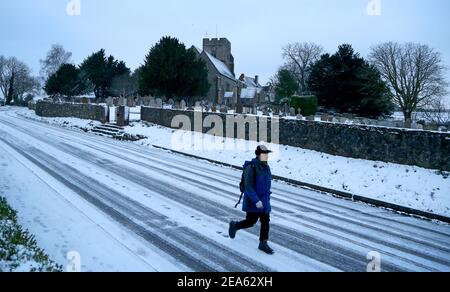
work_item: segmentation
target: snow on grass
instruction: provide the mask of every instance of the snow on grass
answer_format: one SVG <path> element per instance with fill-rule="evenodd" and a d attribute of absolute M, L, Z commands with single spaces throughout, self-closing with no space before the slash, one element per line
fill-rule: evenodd
<path fill-rule="evenodd" d="M 300 181 L 379 200 L 441 215 L 450 216 L 450 174 L 446 172 L 390 163 L 341 157 L 295 147 L 271 144 L 265 144 L 274 151 L 270 163 L 273 174 Z M 239 166 L 254 156 L 255 142 L 229 138 L 217 137 L 195 133 L 175 130 L 142 122 L 135 122 L 125 129 L 126 133 L 134 135 L 142 135 L 149 138 L 134 143 L 149 146 L 158 146 L 206 158 Z M 31 110 L 21 110 L 20 115 L 26 114 L 30 118 L 41 120 L 55 124 L 65 124 L 73 119 L 49 119 L 37 117 Z M 91 121 L 84 121 L 88 125 Z M 76 122 L 81 123 L 82 119 Z"/>
<path fill-rule="evenodd" d="M 29 119 L 36 120 L 43 122 L 48 124 L 61 126 L 67 128 L 84 130 L 86 132 L 101 124 L 100 122 L 91 120 L 87 120 L 76 118 L 62 118 L 58 117 L 56 118 L 46 118 L 37 116 L 34 111 L 23 109 L 19 109 L 20 115 Z"/>
<path fill-rule="evenodd" d="M 27 232 L 23 230 L 21 226 L 17 223 L 17 213 L 7 204 L 6 199 L 0 197 L 0 272 L 52 272 L 61 271 L 61 267 L 50 260 L 43 250 L 38 247 L 34 237 Z"/>
<path fill-rule="evenodd" d="M 450 180 L 449 173 L 412 166 L 341 157 L 295 147 L 269 144 L 267 146 L 275 151 L 270 162 L 273 174 L 284 177 L 337 190 L 434 213 L 450 217 Z M 206 158 L 239 166 L 254 156 L 254 149 L 258 145 L 254 142 L 228 138 L 212 138 L 208 135 L 203 135 L 196 133 L 177 131 L 159 126 L 140 123 L 135 123 L 130 127 L 126 127 L 126 132 L 134 135 L 138 134 L 145 135 L 148 139 L 135 142 L 144 145 L 153 145 L 163 147 Z M 180 138 L 183 142 L 179 142 Z"/>

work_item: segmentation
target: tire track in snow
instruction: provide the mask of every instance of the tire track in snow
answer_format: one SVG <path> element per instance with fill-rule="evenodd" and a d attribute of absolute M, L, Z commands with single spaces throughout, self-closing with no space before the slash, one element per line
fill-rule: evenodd
<path fill-rule="evenodd" d="M 314 240 L 312 240 L 310 241 L 314 242 Z M 298 235 L 296 234 L 294 233 L 294 235 Z M 147 179 L 148 179 L 148 178 L 147 177 Z M 298 243 L 298 242 L 297 241 L 297 243 Z"/>
<path fill-rule="evenodd" d="M 95 180 L 82 174 L 67 164 L 56 162 L 54 158 L 34 147 L 18 147 L 16 143 L 5 137 L 6 133 L 3 132 L 2 140 L 16 151 L 52 176 L 109 216 L 167 254 L 172 256 L 177 260 L 196 271 L 270 271 L 270 268 L 256 264 L 252 260 L 242 256 L 238 256 L 231 250 L 185 227 L 179 227 L 175 224 L 170 222 L 168 218 L 125 197 Z"/>

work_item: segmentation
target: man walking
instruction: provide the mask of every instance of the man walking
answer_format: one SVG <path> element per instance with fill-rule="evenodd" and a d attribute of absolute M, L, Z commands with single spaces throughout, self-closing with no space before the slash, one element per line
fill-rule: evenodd
<path fill-rule="evenodd" d="M 247 213 L 246 220 L 239 222 L 230 222 L 229 235 L 231 239 L 234 239 L 238 230 L 246 229 L 253 227 L 260 219 L 261 225 L 259 250 L 271 255 L 274 254 L 273 249 L 268 245 L 270 226 L 270 220 L 271 206 L 270 201 L 272 176 L 268 162 L 269 155 L 272 151 L 268 150 L 265 146 L 258 146 L 255 152 L 256 158 L 244 165 L 244 173 L 243 177 L 244 181 L 244 192 L 243 211 Z"/>

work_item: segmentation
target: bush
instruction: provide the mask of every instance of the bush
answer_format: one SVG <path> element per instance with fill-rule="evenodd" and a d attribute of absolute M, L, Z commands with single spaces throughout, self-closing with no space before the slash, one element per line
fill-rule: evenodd
<path fill-rule="evenodd" d="M 17 213 L 9 206 L 4 198 L 0 197 L 0 272 L 26 271 L 35 272 L 55 272 L 62 271 L 62 267 L 50 260 L 43 250 L 38 247 L 35 238 L 21 227 L 17 222 Z"/>
<path fill-rule="evenodd" d="M 290 102 L 290 106 L 294 108 L 295 108 L 297 114 L 301 114 L 304 116 L 311 116 L 316 114 L 318 110 L 318 100 L 316 96 L 292 96 Z M 298 112 L 299 107 L 301 109 L 301 113 Z"/>

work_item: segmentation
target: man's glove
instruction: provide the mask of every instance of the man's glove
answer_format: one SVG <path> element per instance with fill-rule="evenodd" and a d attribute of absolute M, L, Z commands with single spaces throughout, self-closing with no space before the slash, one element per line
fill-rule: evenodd
<path fill-rule="evenodd" d="M 259 209 L 263 209 L 264 207 L 263 203 L 260 201 L 256 204 L 256 207 Z"/>

